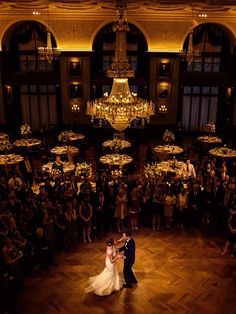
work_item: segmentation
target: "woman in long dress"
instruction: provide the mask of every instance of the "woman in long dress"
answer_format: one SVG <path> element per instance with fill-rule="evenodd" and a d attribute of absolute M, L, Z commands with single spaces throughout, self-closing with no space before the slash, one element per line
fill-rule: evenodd
<path fill-rule="evenodd" d="M 115 262 L 117 259 L 121 257 L 121 255 L 116 255 L 116 250 L 114 246 L 114 241 L 112 238 L 107 240 L 107 246 L 105 263 L 105 267 L 103 271 L 99 274 L 97 276 L 91 277 L 89 279 L 89 285 L 85 290 L 86 293 L 93 293 L 100 296 L 104 296 L 109 295 L 113 292 L 118 291 L 120 290 L 121 286 L 120 278 L 118 272 Z"/>

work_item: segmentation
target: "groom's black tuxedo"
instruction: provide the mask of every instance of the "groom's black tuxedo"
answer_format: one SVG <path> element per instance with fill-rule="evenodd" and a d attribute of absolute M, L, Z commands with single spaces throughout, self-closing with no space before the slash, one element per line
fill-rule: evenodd
<path fill-rule="evenodd" d="M 135 284 L 137 283 L 137 279 L 136 279 L 132 270 L 132 267 L 135 261 L 135 242 L 132 237 L 129 240 L 125 242 L 124 246 L 123 246 L 119 249 L 119 253 L 120 252 L 124 251 L 124 268 L 123 272 L 127 287 L 131 287 Z"/>

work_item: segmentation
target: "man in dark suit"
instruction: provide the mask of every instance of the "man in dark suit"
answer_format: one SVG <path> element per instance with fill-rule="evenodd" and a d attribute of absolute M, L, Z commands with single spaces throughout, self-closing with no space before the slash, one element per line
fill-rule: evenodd
<path fill-rule="evenodd" d="M 124 267 L 123 272 L 124 278 L 126 283 L 122 286 L 125 288 L 131 288 L 138 283 L 138 282 L 133 272 L 132 267 L 135 261 L 135 242 L 133 238 L 131 237 L 131 233 L 132 232 L 128 231 L 123 233 L 123 238 L 122 238 L 125 242 L 124 247 L 123 245 L 120 249 L 119 247 L 119 252 L 125 251 L 124 252 Z"/>
<path fill-rule="evenodd" d="M 33 168 L 30 160 L 28 155 L 26 155 L 25 154 L 24 159 L 20 164 L 20 168 L 22 173 L 23 179 L 27 184 L 29 188 L 30 186 L 31 188 L 33 181 Z"/>

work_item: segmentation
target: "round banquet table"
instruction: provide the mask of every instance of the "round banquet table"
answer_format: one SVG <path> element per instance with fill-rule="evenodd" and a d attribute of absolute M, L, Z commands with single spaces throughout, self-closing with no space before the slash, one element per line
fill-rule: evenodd
<path fill-rule="evenodd" d="M 71 163 L 67 162 L 63 162 L 63 169 L 64 173 L 68 173 L 74 171 L 75 169 L 75 165 Z M 51 172 L 52 170 L 52 168 L 53 162 L 48 162 L 50 163 L 45 164 L 42 166 L 42 170 L 45 172 Z"/>
<path fill-rule="evenodd" d="M 177 174 L 184 179 L 187 178 L 187 173 L 185 169 L 185 166 L 183 162 L 178 162 L 177 160 L 173 161 L 174 160 L 169 160 L 167 161 L 163 161 L 159 163 L 155 163 L 147 166 L 144 172 L 146 176 L 152 178 L 152 177 L 156 177 L 161 175 L 166 177 L 166 176 L 170 175 L 172 178 L 172 176 Z M 175 167 L 174 165 L 175 163 Z"/>
<path fill-rule="evenodd" d="M 176 145 L 159 145 L 153 148 L 154 153 L 158 154 L 159 156 L 159 160 L 161 161 L 165 159 L 166 157 L 166 155 L 172 155 L 181 154 L 184 150 L 180 147 Z"/>
<path fill-rule="evenodd" d="M 180 147 L 175 145 L 159 145 L 155 147 L 154 146 L 153 151 L 156 153 L 173 154 L 173 155 L 182 153 L 183 151 L 184 150 Z"/>
<path fill-rule="evenodd" d="M 5 133 L 0 133 L 0 141 L 6 140 L 9 136 Z"/>
<path fill-rule="evenodd" d="M 220 143 L 218 144 L 222 143 L 222 142 L 221 138 L 215 136 L 211 136 L 205 135 L 206 136 L 201 136 L 197 138 L 197 140 L 203 143 L 208 144 L 215 144 Z"/>
<path fill-rule="evenodd" d="M 57 146 L 51 149 L 51 153 L 58 155 L 69 154 L 67 153 L 72 154 L 78 154 L 79 151 L 77 147 L 73 146 Z"/>
<path fill-rule="evenodd" d="M 222 147 L 218 148 L 214 148 L 209 150 L 209 153 L 212 155 L 216 157 L 227 158 L 236 158 L 236 150 L 225 147 Z"/>
<path fill-rule="evenodd" d="M 85 137 L 85 135 L 77 133 L 73 133 L 69 139 L 69 141 L 83 140 Z"/>
<path fill-rule="evenodd" d="M 0 155 L 0 165 L 5 165 L 5 166 L 9 165 L 13 165 L 18 163 L 22 161 L 23 159 L 23 157 L 19 155 L 13 154 L 8 154 L 6 155 Z"/>
<path fill-rule="evenodd" d="M 41 144 L 41 140 L 32 138 L 33 139 L 21 139 L 17 140 L 14 142 L 13 143 L 14 146 L 19 147 L 25 147 L 29 148 L 34 146 L 39 145 Z"/>
<path fill-rule="evenodd" d="M 125 154 L 106 154 L 100 158 L 100 162 L 106 164 L 108 164 L 110 166 L 118 166 L 122 167 L 132 162 L 133 160 L 133 158 Z"/>
<path fill-rule="evenodd" d="M 104 142 L 103 142 L 102 146 L 105 148 L 109 148 L 113 150 L 122 150 L 128 148 L 132 147 L 131 146 L 131 143 L 128 141 L 126 140 L 114 139 L 112 140 L 108 140 Z"/>

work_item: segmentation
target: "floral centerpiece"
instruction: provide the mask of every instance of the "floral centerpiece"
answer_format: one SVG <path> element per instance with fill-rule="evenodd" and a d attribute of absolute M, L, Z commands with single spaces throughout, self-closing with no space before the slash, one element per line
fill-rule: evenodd
<path fill-rule="evenodd" d="M 116 152 L 117 152 L 122 149 L 123 149 L 123 145 L 122 140 L 118 138 L 114 138 L 110 143 L 110 148 Z"/>
<path fill-rule="evenodd" d="M 0 151 L 5 151 L 5 152 L 10 150 L 12 149 L 12 145 L 9 140 L 7 136 L 4 140 L 0 141 Z"/>
<path fill-rule="evenodd" d="M 169 144 L 169 143 L 174 142 L 175 138 L 175 136 L 173 132 L 167 129 L 167 131 L 166 129 L 163 135 L 163 141 Z"/>
<path fill-rule="evenodd" d="M 176 170 L 180 169 L 180 164 L 177 160 L 177 159 L 174 158 L 173 160 L 169 160 L 168 162 L 169 164 L 172 169 Z"/>
<path fill-rule="evenodd" d="M 122 175 L 122 170 L 120 169 L 116 169 L 112 171 L 111 170 L 111 175 L 117 177 L 123 176 Z"/>
<path fill-rule="evenodd" d="M 161 175 L 160 167 L 159 166 L 157 162 L 151 164 L 147 164 L 147 166 L 144 166 L 144 175 L 148 178 L 152 180 L 156 179 L 157 177 Z"/>
<path fill-rule="evenodd" d="M 212 122 L 208 122 L 205 127 L 205 131 L 210 134 L 217 132 L 216 131 L 216 127 L 214 123 Z"/>
<path fill-rule="evenodd" d="M 62 172 L 58 169 L 51 169 L 49 172 L 49 176 L 54 179 L 59 178 L 63 177 L 62 176 Z"/>
<path fill-rule="evenodd" d="M 70 141 L 72 136 L 74 135 L 74 132 L 70 130 L 68 130 L 70 131 L 66 130 L 64 131 L 63 131 L 59 134 L 58 139 L 60 141 L 65 143 Z"/>
<path fill-rule="evenodd" d="M 20 131 L 21 129 L 21 135 L 26 137 L 32 133 L 31 128 L 28 124 L 25 124 L 21 125 Z"/>
<path fill-rule="evenodd" d="M 92 175 L 92 168 L 91 164 L 88 164 L 85 162 L 81 163 L 77 163 L 76 169 L 75 172 L 76 175 L 82 178 L 89 177 Z"/>

